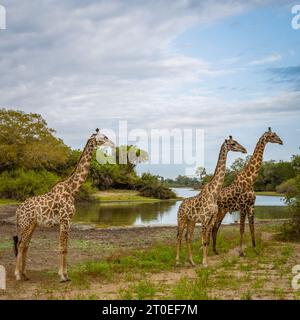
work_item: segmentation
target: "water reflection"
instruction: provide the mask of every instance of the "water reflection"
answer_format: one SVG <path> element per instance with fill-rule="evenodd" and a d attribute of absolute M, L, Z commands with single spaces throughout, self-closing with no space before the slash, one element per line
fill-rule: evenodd
<path fill-rule="evenodd" d="M 75 221 L 96 224 L 102 227 L 115 226 L 146 225 L 175 225 L 177 222 L 177 212 L 181 201 L 164 201 L 160 202 L 151 203 L 135 202 L 118 202 L 104 203 L 82 204 L 77 205 L 77 212 L 75 216 Z M 255 211 L 256 217 L 260 219 L 270 219 L 287 218 L 289 213 L 282 198 L 278 197 L 262 196 L 257 196 Z M 180 197 L 189 197 L 197 194 L 197 191 L 184 188 L 174 188 L 174 190 Z M 227 214 L 223 221 L 223 224 L 228 224 L 239 221 L 239 212 Z"/>

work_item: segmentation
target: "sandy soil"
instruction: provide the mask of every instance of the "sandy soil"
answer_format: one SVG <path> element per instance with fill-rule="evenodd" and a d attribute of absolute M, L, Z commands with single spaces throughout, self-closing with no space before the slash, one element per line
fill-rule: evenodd
<path fill-rule="evenodd" d="M 15 207 L 11 206 L 0 207 L 0 263 L 7 269 L 7 291 L 0 291 L 0 299 L 74 299 L 87 298 L 92 296 L 102 299 L 118 299 L 120 290 L 128 288 L 133 281 L 124 279 L 96 281 L 91 283 L 87 286 L 77 286 L 72 283 L 59 283 L 58 278 L 55 274 L 57 269 L 58 241 L 58 229 L 36 229 L 30 246 L 28 264 L 28 274 L 31 280 L 17 283 L 14 279 L 13 272 L 15 264 L 15 259 L 12 248 L 12 237 L 16 231 L 13 223 Z M 68 260 L 70 265 L 75 265 L 87 261 L 100 261 L 115 253 L 130 254 L 130 250 L 148 248 L 158 243 L 174 245 L 176 236 L 176 227 L 146 227 L 97 229 L 82 225 L 76 225 L 71 228 Z M 261 273 L 264 277 L 267 272 L 269 279 L 261 290 L 256 290 L 251 298 L 258 299 L 269 299 L 274 298 L 274 290 L 279 287 L 284 293 L 281 298 L 290 299 L 295 298 L 295 293 L 292 289 L 290 283 L 291 273 L 282 274 L 283 269 L 275 270 L 272 266 L 272 255 L 276 256 L 276 250 L 281 250 L 286 244 L 272 241 L 273 233 L 261 232 L 261 239 L 265 242 L 272 242 L 273 247 L 268 251 L 269 259 L 265 264 L 256 269 L 248 271 L 246 275 L 255 280 Z M 171 270 L 157 273 L 140 275 L 140 279 L 146 279 L 154 283 L 169 286 L 176 283 L 184 276 L 194 280 L 197 275 L 197 269 L 184 264 Z M 221 292 L 216 289 L 212 289 L 211 295 L 218 298 L 233 299 L 240 298 L 242 291 L 237 293 L 235 289 L 227 289 Z M 210 256 L 210 265 L 214 266 L 227 259 L 238 255 L 237 248 L 233 248 L 224 255 Z M 289 259 L 285 267 L 290 271 L 292 266 L 300 262 L 300 244 L 292 244 L 294 254 Z M 241 277 L 245 275 L 241 269 L 241 264 L 246 262 L 240 259 L 237 266 L 231 270 L 220 270 L 224 272 L 234 272 L 236 277 Z M 199 237 L 199 229 L 194 233 Z M 158 293 L 156 298 L 160 298 Z"/>

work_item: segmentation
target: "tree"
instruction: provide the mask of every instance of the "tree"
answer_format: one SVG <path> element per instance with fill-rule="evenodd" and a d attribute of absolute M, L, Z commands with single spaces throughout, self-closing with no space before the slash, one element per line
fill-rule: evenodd
<path fill-rule="evenodd" d="M 255 184 L 255 190 L 260 191 L 275 191 L 277 186 L 283 182 L 294 177 L 295 177 L 295 172 L 290 162 L 286 162 L 282 161 L 276 163 L 275 161 L 271 160 L 272 161 L 263 162 L 259 175 Z"/>
<path fill-rule="evenodd" d="M 39 114 L 31 113 L 28 114 L 24 112 L 4 109 L 0 109 L 0 172 L 21 168 L 28 169 L 45 169 L 55 171 L 56 168 L 65 164 L 68 160 L 71 150 L 59 139 L 54 136 L 55 130 L 48 128 L 46 121 Z"/>
<path fill-rule="evenodd" d="M 300 174 L 300 155 L 293 155 L 291 159 L 291 164 L 296 174 Z"/>
<path fill-rule="evenodd" d="M 140 149 L 133 145 L 120 145 L 122 146 L 116 148 L 115 150 L 116 154 L 116 163 L 126 170 L 124 171 L 129 173 L 132 172 L 139 163 L 146 162 L 148 159 L 148 154 L 145 150 Z"/>
<path fill-rule="evenodd" d="M 247 156 L 246 159 L 240 158 L 240 157 L 235 160 L 234 161 L 231 166 L 230 169 L 236 173 L 239 173 L 245 166 L 249 160 L 251 156 Z"/>

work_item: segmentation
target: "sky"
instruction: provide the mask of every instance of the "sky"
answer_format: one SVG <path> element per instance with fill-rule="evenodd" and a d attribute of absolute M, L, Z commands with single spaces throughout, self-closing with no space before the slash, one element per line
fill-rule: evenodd
<path fill-rule="evenodd" d="M 6 29 L 0 31 L 0 107 L 40 113 L 66 144 L 74 148 L 82 148 L 95 128 L 118 130 L 119 121 L 127 121 L 128 130 L 142 129 L 148 132 L 154 129 L 200 129 L 204 130 L 203 163 L 208 172 L 212 172 L 216 164 L 220 147 L 225 138 L 231 135 L 248 149 L 250 155 L 258 139 L 270 127 L 284 140 L 284 145 L 267 145 L 264 160 L 287 160 L 294 154 L 299 153 L 300 115 L 299 101 L 300 95 L 300 30 L 293 29 L 291 23 L 294 16 L 291 11 L 297 1 L 265 0 L 205 0 L 140 1 L 52 0 L 36 1 L 0 0 L 0 4 L 6 8 Z M 167 177 L 174 177 L 185 172 L 186 166 L 182 164 L 147 164 L 139 166 L 139 172 L 147 171 Z M 245 155 L 229 153 L 228 166 L 235 158 Z"/>

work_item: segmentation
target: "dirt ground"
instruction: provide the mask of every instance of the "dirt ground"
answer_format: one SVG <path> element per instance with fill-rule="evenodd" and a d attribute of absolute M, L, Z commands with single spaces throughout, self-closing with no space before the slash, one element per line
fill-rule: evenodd
<path fill-rule="evenodd" d="M 128 273 L 124 274 L 119 274 L 110 278 L 95 277 L 94 281 L 85 282 L 81 279 L 65 283 L 59 283 L 57 274 L 58 250 L 58 229 L 36 229 L 29 249 L 28 268 L 29 281 L 16 282 L 13 274 L 15 263 L 12 247 L 12 237 L 16 231 L 13 222 L 15 207 L 11 206 L 0 207 L 0 265 L 5 266 L 7 273 L 7 291 L 0 290 L 0 299 L 123 299 L 128 296 L 119 294 L 139 281 L 146 281 L 156 288 L 151 298 L 155 299 L 172 297 L 168 294 L 174 291 L 172 287 L 179 288 L 182 282 L 189 285 L 198 277 L 200 268 L 193 268 L 184 263 L 179 267 L 173 266 L 168 269 L 157 272 L 144 272 L 134 275 Z M 273 233 L 264 224 L 263 228 L 257 227 L 263 249 L 259 258 L 252 256 L 244 258 L 238 258 L 237 246 L 233 245 L 226 253 L 217 256 L 210 254 L 209 261 L 214 282 L 208 289 L 210 298 L 223 299 L 299 299 L 299 291 L 292 290 L 291 283 L 292 275 L 291 270 L 293 266 L 300 263 L 300 243 L 285 244 L 273 239 Z M 160 244 L 175 247 L 176 227 L 144 227 L 126 228 L 94 229 L 84 225 L 76 225 L 71 228 L 70 237 L 68 259 L 69 266 L 76 266 L 89 261 L 103 261 L 117 255 L 123 256 L 130 255 L 133 250 L 146 250 Z M 222 227 L 222 232 L 230 229 L 230 234 L 234 231 L 234 236 L 238 235 L 238 226 Z M 227 283 L 234 276 L 234 281 Z M 195 237 L 199 237 L 198 229 Z"/>

